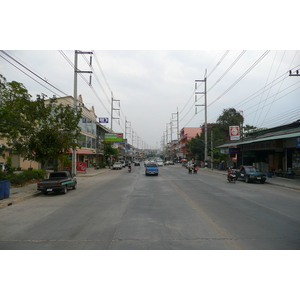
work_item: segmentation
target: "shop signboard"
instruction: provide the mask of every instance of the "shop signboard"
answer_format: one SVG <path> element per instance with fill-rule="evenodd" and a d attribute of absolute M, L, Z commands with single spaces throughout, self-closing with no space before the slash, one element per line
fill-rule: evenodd
<path fill-rule="evenodd" d="M 229 130 L 230 140 L 239 140 L 240 138 L 240 130 L 239 126 L 229 126 Z"/>
<path fill-rule="evenodd" d="M 123 142 L 123 133 L 105 133 L 104 141 L 107 142 Z"/>
<path fill-rule="evenodd" d="M 77 165 L 76 170 L 79 172 L 86 172 L 86 167 L 87 163 L 83 162 L 77 162 L 76 165 Z"/>
<path fill-rule="evenodd" d="M 300 148 L 300 137 L 297 137 L 296 140 L 296 148 Z"/>
<path fill-rule="evenodd" d="M 99 123 L 108 123 L 109 121 L 109 119 L 107 118 L 99 118 Z"/>

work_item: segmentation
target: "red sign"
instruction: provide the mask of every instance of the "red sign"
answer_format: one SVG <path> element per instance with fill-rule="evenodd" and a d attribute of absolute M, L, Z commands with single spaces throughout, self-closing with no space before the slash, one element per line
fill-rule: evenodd
<path fill-rule="evenodd" d="M 80 172 L 86 172 L 86 166 L 87 164 L 83 162 L 77 162 L 76 165 L 77 165 L 76 170 Z"/>
<path fill-rule="evenodd" d="M 232 140 L 239 140 L 240 138 L 240 130 L 239 126 L 229 126 L 229 132 L 231 141 Z"/>

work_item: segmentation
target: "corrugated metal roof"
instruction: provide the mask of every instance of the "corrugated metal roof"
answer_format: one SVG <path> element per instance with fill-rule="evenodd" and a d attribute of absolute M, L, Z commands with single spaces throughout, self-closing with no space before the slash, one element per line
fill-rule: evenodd
<path fill-rule="evenodd" d="M 217 147 L 218 148 L 226 148 L 232 146 L 236 146 L 240 145 L 253 143 L 266 141 L 269 140 L 286 139 L 300 136 L 300 129 L 299 132 L 297 132 L 286 134 L 276 135 L 263 138 L 259 138 L 245 141 L 241 140 L 242 141 L 237 141 L 230 143 L 224 144 Z"/>

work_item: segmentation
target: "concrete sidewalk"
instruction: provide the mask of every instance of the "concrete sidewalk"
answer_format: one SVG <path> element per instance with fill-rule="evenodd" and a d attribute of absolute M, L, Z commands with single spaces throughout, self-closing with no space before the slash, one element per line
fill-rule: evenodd
<path fill-rule="evenodd" d="M 8 206 L 12 205 L 39 195 L 41 195 L 41 192 L 37 191 L 37 183 L 33 183 L 22 187 L 11 187 L 10 192 L 10 197 L 0 200 L 0 209 L 4 208 Z M 295 189 L 300 191 L 300 179 L 291 179 L 280 177 L 274 177 L 268 178 L 265 184 L 271 184 L 288 188 Z M 97 176 L 105 172 L 111 171 L 108 169 L 100 169 L 96 170 L 93 168 L 89 168 L 91 169 L 87 169 L 87 173 L 77 173 L 76 178 L 85 177 L 90 177 Z M 198 172 L 202 174 L 206 172 L 212 172 L 223 176 L 226 181 L 227 171 L 221 171 L 214 169 L 215 170 L 208 169 L 204 169 L 200 168 Z"/>
<path fill-rule="evenodd" d="M 300 190 L 300 178 L 292 178 L 294 179 L 288 178 L 272 176 L 274 177 L 270 178 L 267 177 L 265 184 L 271 184 L 284 187 L 293 189 Z M 204 170 L 206 169 L 201 168 L 198 172 L 211 172 L 216 173 L 223 176 L 227 176 L 227 172 L 226 170 L 222 170 L 212 169 L 214 170 L 208 169 Z"/>
<path fill-rule="evenodd" d="M 36 196 L 41 195 L 41 191 L 37 191 L 37 182 L 20 187 L 11 187 L 10 190 L 10 196 L 11 197 L 0 200 L 0 209 L 4 208 L 11 205 L 18 203 Z M 96 170 L 93 168 L 89 168 L 86 173 L 77 172 L 76 178 L 85 177 L 90 177 L 97 176 L 105 172 L 110 171 L 110 169 L 100 169 Z"/>

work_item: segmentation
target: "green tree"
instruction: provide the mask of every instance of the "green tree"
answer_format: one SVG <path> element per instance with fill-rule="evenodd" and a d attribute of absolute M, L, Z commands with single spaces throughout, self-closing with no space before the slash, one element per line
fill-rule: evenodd
<path fill-rule="evenodd" d="M 110 142 L 104 142 L 104 155 L 106 156 L 110 156 L 110 155 L 114 156 L 118 156 L 119 152 L 117 151 L 119 150 L 112 147 Z"/>
<path fill-rule="evenodd" d="M 233 108 L 229 108 L 227 109 L 223 109 L 222 114 L 218 117 L 217 122 L 220 131 L 224 133 L 225 139 L 224 141 L 229 140 L 229 126 L 240 126 L 241 129 L 244 121 L 244 119 L 240 112 L 236 111 L 237 110 Z"/>
<path fill-rule="evenodd" d="M 198 133 L 195 137 L 188 140 L 186 144 L 186 147 L 188 154 L 189 159 L 194 158 L 197 160 L 203 161 L 204 159 L 204 149 L 205 145 L 204 138 L 204 134 L 200 136 Z"/>
<path fill-rule="evenodd" d="M 25 87 L 20 83 L 15 82 L 7 83 L 4 77 L 0 74 L 0 91 L 1 101 L 0 112 L 1 132 L 3 136 L 7 138 L 9 146 L 13 152 L 20 155 L 25 159 L 33 160 L 41 163 L 44 170 L 50 160 L 58 160 L 64 156 L 70 148 L 79 146 L 74 140 L 79 138 L 81 129 L 78 125 L 81 115 L 81 111 L 75 112 L 74 108 L 60 104 L 54 99 L 50 99 L 50 101 L 44 101 L 39 95 L 35 101 L 32 101 L 30 95 Z"/>

